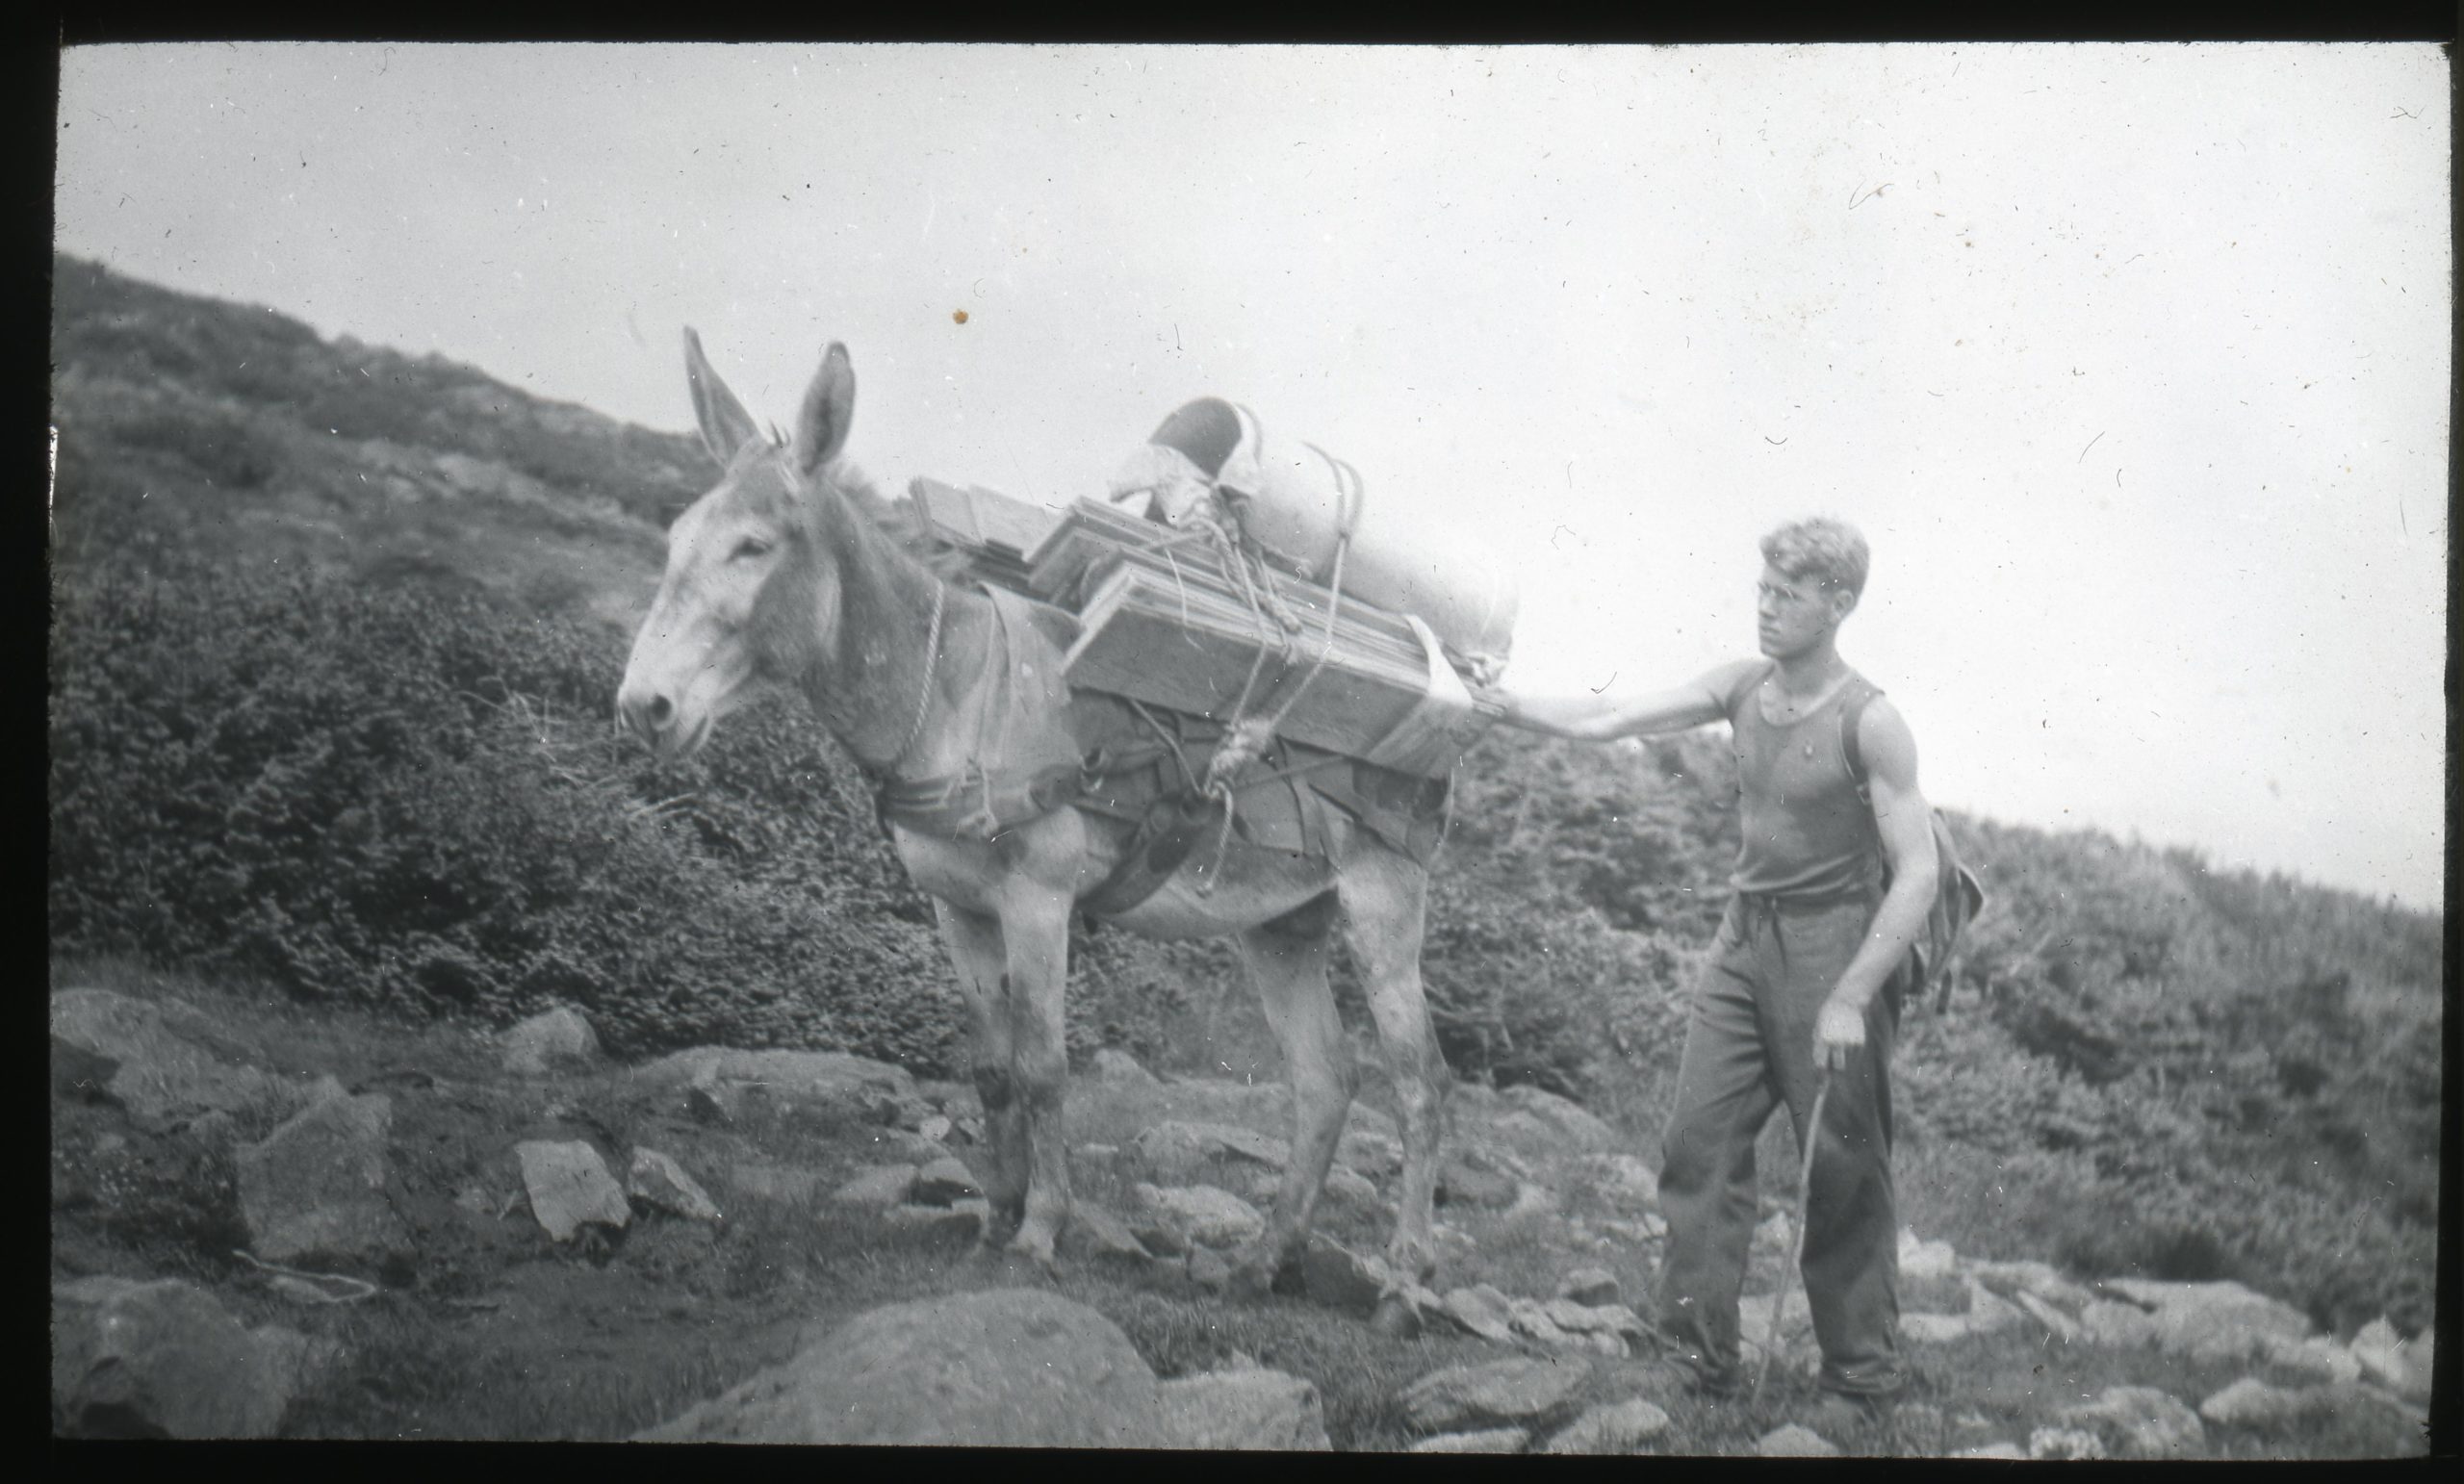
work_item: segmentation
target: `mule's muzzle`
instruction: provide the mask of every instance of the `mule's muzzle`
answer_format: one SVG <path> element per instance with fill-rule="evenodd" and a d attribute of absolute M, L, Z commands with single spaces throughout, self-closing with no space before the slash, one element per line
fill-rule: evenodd
<path fill-rule="evenodd" d="M 706 724 L 687 728 L 680 724 L 681 709 L 674 698 L 658 688 L 629 681 L 621 688 L 617 699 L 617 714 L 624 728 L 650 748 L 663 761 L 690 752 L 706 729 Z"/>

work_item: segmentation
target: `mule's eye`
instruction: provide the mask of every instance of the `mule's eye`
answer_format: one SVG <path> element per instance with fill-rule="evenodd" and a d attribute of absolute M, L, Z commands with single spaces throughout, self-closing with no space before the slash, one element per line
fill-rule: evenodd
<path fill-rule="evenodd" d="M 771 544 L 758 538 L 749 536 L 741 540 L 731 554 L 731 560 L 749 559 L 762 555 L 771 550 Z"/>

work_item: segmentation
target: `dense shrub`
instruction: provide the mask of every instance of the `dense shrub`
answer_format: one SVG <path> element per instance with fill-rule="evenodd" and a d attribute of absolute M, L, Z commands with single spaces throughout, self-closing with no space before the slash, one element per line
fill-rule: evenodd
<path fill-rule="evenodd" d="M 55 945 L 243 967 L 295 990 L 413 1009 L 453 1008 L 502 1020 L 561 998 L 589 1008 L 615 1047 L 641 1050 L 697 1040 L 850 1047 L 938 1068 L 952 1064 L 957 1016 L 937 946 L 825 739 L 783 707 L 757 707 L 696 765 L 660 772 L 616 744 L 605 719 L 621 658 L 601 631 L 413 590 L 360 591 L 297 578 L 265 585 L 210 579 L 105 581 L 67 596 L 52 652 L 50 929 Z"/>

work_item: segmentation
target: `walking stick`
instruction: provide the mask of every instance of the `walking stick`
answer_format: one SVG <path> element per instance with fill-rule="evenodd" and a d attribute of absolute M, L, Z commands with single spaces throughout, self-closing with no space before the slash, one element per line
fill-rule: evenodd
<path fill-rule="evenodd" d="M 1779 1348 L 1782 1321 L 1792 1277 L 1801 1267 L 1806 1238 L 1806 1216 L 1810 1201 L 1810 1188 L 1814 1150 L 1818 1144 L 1823 1112 L 1831 1082 L 1831 1070 L 1827 1065 L 1822 1071 L 1804 1144 L 1800 1180 L 1798 1184 L 1796 1232 L 1790 1260 L 1783 1275 L 1783 1285 L 1775 1297 L 1766 1342 L 1751 1399 L 1758 1405 L 1774 1353 Z"/>

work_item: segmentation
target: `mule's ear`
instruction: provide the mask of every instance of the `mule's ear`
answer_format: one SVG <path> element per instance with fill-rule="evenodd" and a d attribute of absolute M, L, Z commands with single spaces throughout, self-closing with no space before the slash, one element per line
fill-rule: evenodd
<path fill-rule="evenodd" d="M 844 447 L 852 419 L 856 389 L 851 360 L 842 343 L 833 342 L 828 347 L 821 366 L 808 389 L 800 408 L 794 438 L 795 462 L 800 471 L 808 475 L 835 458 Z"/>
<path fill-rule="evenodd" d="M 696 332 L 688 326 L 684 331 L 688 382 L 696 417 L 706 448 L 722 467 L 728 466 L 745 444 L 761 436 L 754 420 L 707 362 Z"/>

